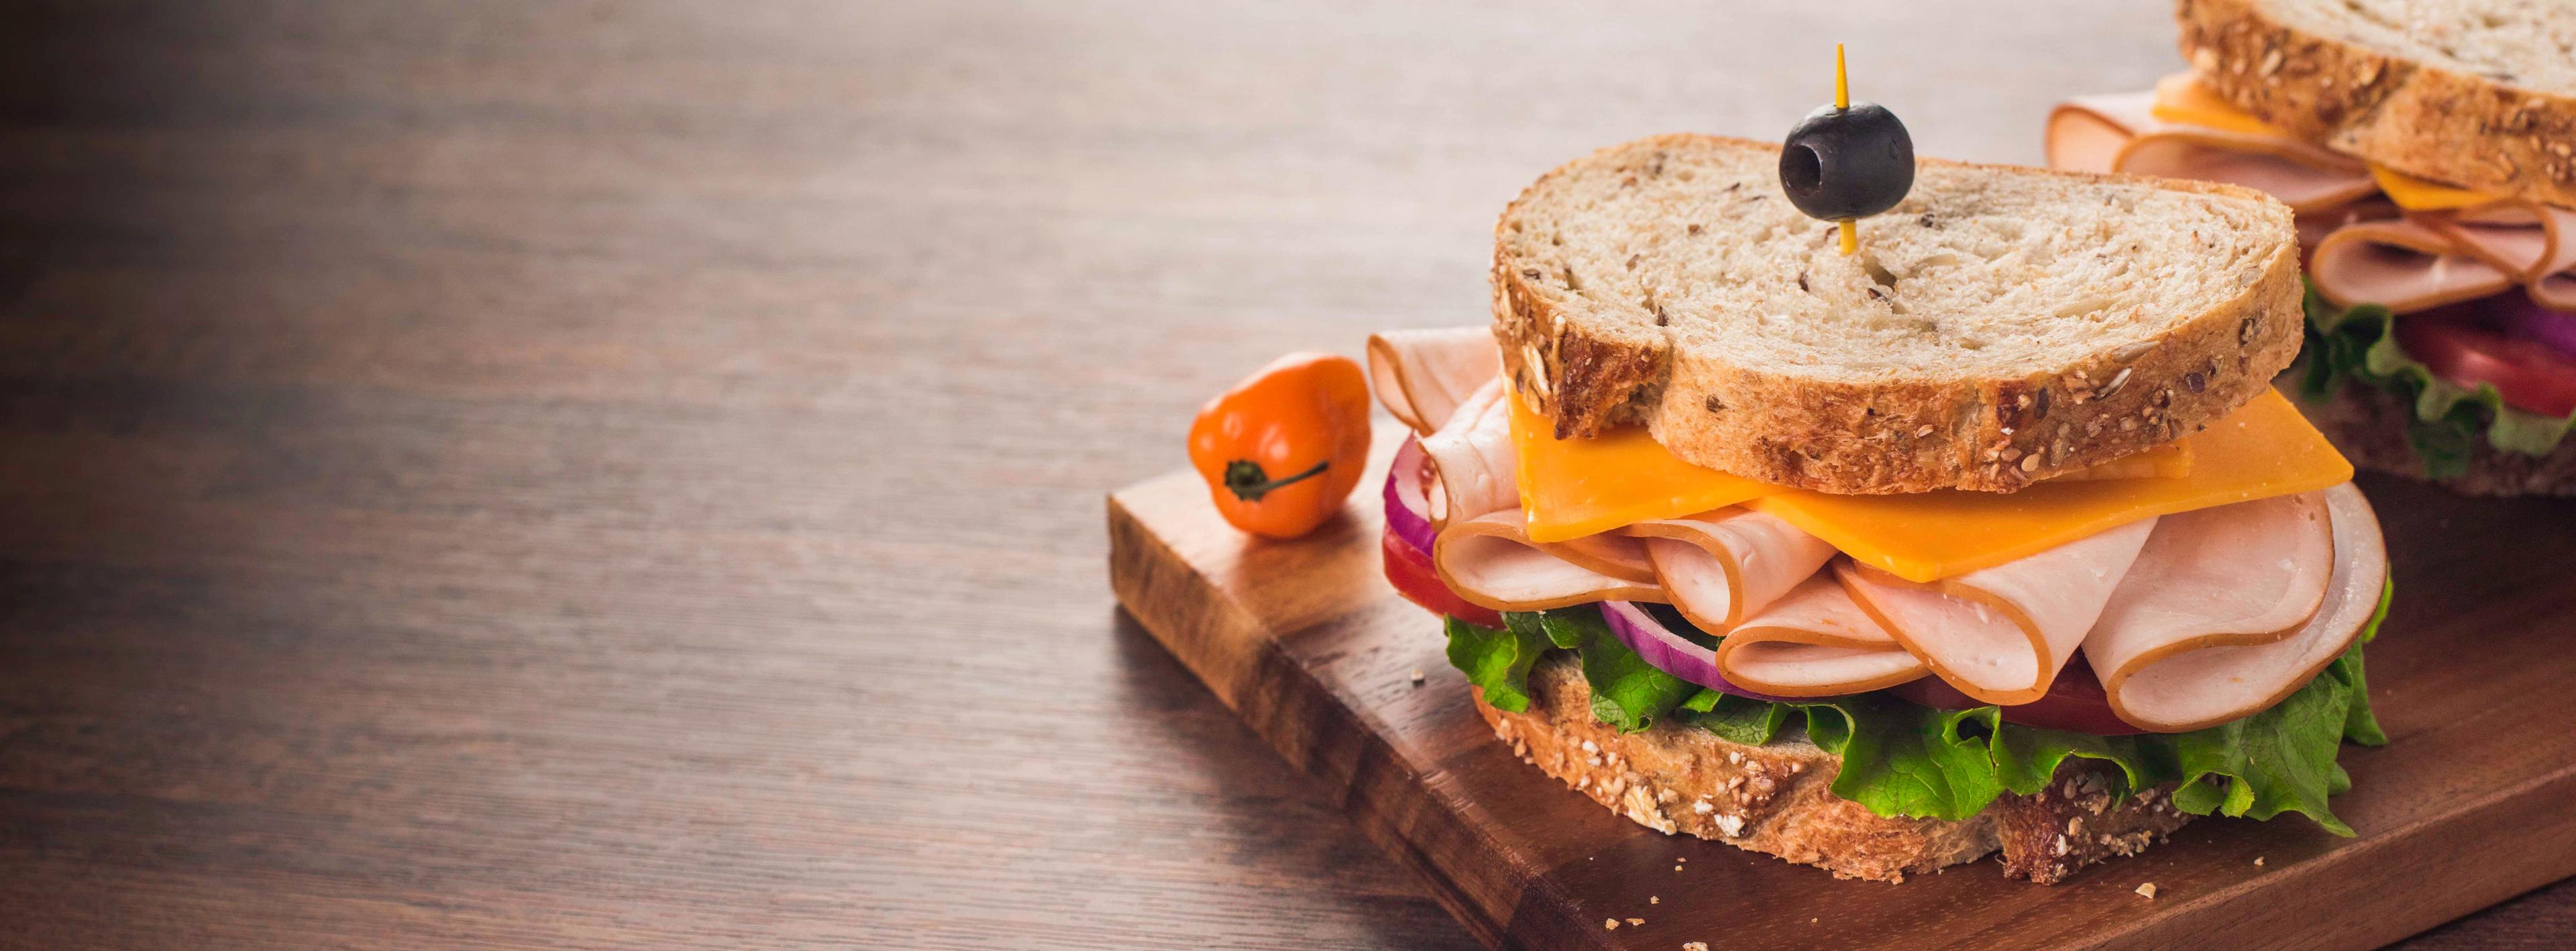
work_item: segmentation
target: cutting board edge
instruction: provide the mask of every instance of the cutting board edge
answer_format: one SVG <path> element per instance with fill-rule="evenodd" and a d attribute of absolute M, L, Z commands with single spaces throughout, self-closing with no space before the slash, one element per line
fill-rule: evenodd
<path fill-rule="evenodd" d="M 1186 667 L 1294 769 L 1326 787 L 1366 838 L 1429 885 L 1433 898 L 1487 948 L 1504 948 L 1512 914 L 1527 904 L 1535 875 L 1516 874 L 1512 885 L 1482 899 L 1431 858 L 1432 841 L 1439 837 L 1480 838 L 1472 824 L 1440 796 L 1428 792 L 1432 776 L 1406 766 L 1381 734 L 1363 727 L 1368 720 L 1287 656 L 1275 636 L 1264 636 L 1252 652 L 1229 654 L 1185 630 L 1192 612 L 1161 607 L 1156 592 L 1173 593 L 1235 612 L 1229 623 L 1254 627 L 1258 624 L 1193 565 L 1188 573 L 1181 592 L 1155 588 L 1158 567 L 1147 563 L 1156 553 L 1179 565 L 1189 564 L 1120 499 L 1129 492 L 1151 489 L 1159 480 L 1148 480 L 1107 496 L 1112 587 L 1122 610 Z M 1277 698 L 1255 699 L 1244 688 L 1258 685 L 1265 666 L 1285 675 L 1268 689 L 1297 691 L 1300 703 L 1350 725 L 1346 731 L 1320 731 L 1353 737 L 1354 756 L 1334 757 L 1316 747 L 1318 731 L 1301 728 Z M 1398 817 L 1427 819 L 1443 827 L 1432 831 Z M 1408 785 L 1423 791 L 1410 806 L 1402 802 Z M 1387 782 L 1364 782 L 1362 776 L 1388 776 Z"/>
<path fill-rule="evenodd" d="M 1441 768 L 1408 765 L 1388 737 L 1368 728 L 1375 719 L 1298 661 L 1281 643 L 1297 631 L 1272 629 L 1224 590 L 1222 583 L 1157 534 L 1149 519 L 1125 500 L 1134 493 L 1163 491 L 1177 481 L 1168 476 L 1137 483 L 1107 497 L 1113 588 L 1123 609 L 1198 676 L 1290 765 L 1327 785 L 1368 839 L 1429 883 L 1434 898 L 1488 947 L 1519 946 L 1542 935 L 1556 948 L 1569 938 L 1590 947 L 1623 948 L 1616 935 L 1572 921 L 1571 899 L 1546 869 L 1517 870 L 1512 888 L 1481 896 L 1438 864 L 1431 854 L 1436 842 L 1487 840 L 1472 820 L 1473 803 L 1454 802 L 1431 787 Z M 2459 883 L 2439 890 L 2413 889 L 2409 901 L 2392 902 L 2355 880 L 2348 869 L 2360 861 L 2411 876 L 2450 853 L 2462 827 L 2484 822 L 2528 829 L 2548 816 L 2549 789 L 2576 798 L 2576 763 L 2531 781 L 2368 841 L 2363 850 L 2338 849 L 2330 860 L 2300 865 L 2113 925 L 2060 946 L 2113 949 L 2167 947 L 2224 937 L 2243 943 L 2249 933 L 2274 939 L 2249 946 L 2364 948 L 2396 940 L 2576 873 L 2576 853 L 2462 857 L 2451 862 Z M 2280 890 L 2303 882 L 2382 910 L 2378 914 L 2296 919 L 2276 900 Z M 1240 633 L 1230 651 L 1209 630 L 1192 630 L 1206 620 Z M 1330 718 L 1322 731 L 1297 722 L 1302 712 Z M 2576 841 L 2576 811 L 2559 820 L 2567 836 Z M 2409 852 L 2408 860 L 2375 857 L 2391 849 Z M 1335 735 L 1352 737 L 1348 750 L 1330 745 Z M 1337 619 L 1369 607 L 1362 603 L 1333 615 Z"/>

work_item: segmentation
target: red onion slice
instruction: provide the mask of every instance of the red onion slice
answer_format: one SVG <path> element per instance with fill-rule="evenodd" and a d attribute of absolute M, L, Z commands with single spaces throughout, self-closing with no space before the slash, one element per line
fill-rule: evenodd
<path fill-rule="evenodd" d="M 1691 683 L 1726 693 L 1757 700 L 1777 702 L 1803 702 L 1798 699 L 1762 694 L 1735 686 L 1719 672 L 1712 649 L 1702 647 L 1672 631 L 1640 605 L 1622 601 L 1600 602 L 1604 620 L 1616 635 L 1650 665 Z"/>
<path fill-rule="evenodd" d="M 2546 345 L 2560 354 L 2576 359 L 2576 315 L 2552 309 L 2534 301 L 2522 288 L 2515 288 L 2487 299 L 2485 306 L 2511 335 L 2530 339 Z"/>
<path fill-rule="evenodd" d="M 1436 536 L 1430 522 L 1427 490 L 1428 474 L 1428 457 L 1415 437 L 1408 435 L 1394 457 L 1383 493 L 1386 520 L 1389 527 L 1397 536 L 1429 556 Z"/>

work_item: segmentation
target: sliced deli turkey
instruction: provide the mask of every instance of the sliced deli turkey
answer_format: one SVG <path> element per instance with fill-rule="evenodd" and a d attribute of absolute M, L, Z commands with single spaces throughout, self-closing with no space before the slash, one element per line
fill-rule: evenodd
<path fill-rule="evenodd" d="M 2152 92 L 2075 97 L 2059 105 L 2048 121 L 2047 152 L 2053 168 L 2223 181 L 2264 190 L 2296 210 L 2302 241 L 2311 248 L 2307 271 L 2320 293 L 2337 305 L 2380 304 L 2402 314 L 2496 294 L 2520 286 L 2545 307 L 2576 312 L 2576 212 L 2525 198 L 2486 194 L 2427 182 L 2320 147 L 2243 113 L 2182 75 L 2168 77 Z"/>
<path fill-rule="evenodd" d="M 1807 697 L 1866 693 L 1932 674 L 1977 701 L 2007 705 L 2036 702 L 2079 653 L 2099 676 L 2119 718 L 2141 728 L 2175 733 L 2264 710 L 2342 651 L 2370 619 L 2386 564 L 2368 504 L 2348 485 L 2301 490 L 2350 478 L 2348 464 L 2283 463 L 2276 408 L 2248 408 L 2257 423 L 2221 421 L 2188 466 L 2124 465 L 2084 492 L 2161 497 L 2254 463 L 2291 466 L 2259 477 L 2234 476 L 2232 493 L 2179 512 L 2141 504 L 2138 516 L 2010 560 L 1913 581 L 1841 556 L 1837 544 L 1883 559 L 1874 524 L 1905 527 L 1906 497 L 1876 497 L 1833 522 L 1835 543 L 1769 511 L 1728 504 L 1678 517 L 1639 517 L 1573 538 L 1535 539 L 1530 503 L 1570 505 L 1589 515 L 1547 524 L 1603 523 L 1605 513 L 1662 511 L 1673 497 L 1741 498 L 1813 521 L 1827 499 L 1722 475 L 1689 476 L 1687 464 L 1654 457 L 1652 444 L 1545 445 L 1552 467 L 1610 460 L 1653 476 L 1642 481 L 1593 478 L 1571 495 L 1527 468 L 1528 416 L 1489 362 L 1464 355 L 1470 345 L 1493 346 L 1481 330 L 1379 334 L 1369 348 L 1382 400 L 1431 428 L 1421 443 L 1432 473 L 1433 561 L 1440 579 L 1468 602 L 1500 611 L 1535 611 L 1599 602 L 1667 602 L 1718 642 L 1713 663 L 1729 682 L 1770 696 Z M 2037 500 L 2000 516 L 2016 535 L 2035 531 L 2031 520 L 2080 515 Z M 1956 532 L 1985 532 L 1951 500 L 1927 499 Z"/>

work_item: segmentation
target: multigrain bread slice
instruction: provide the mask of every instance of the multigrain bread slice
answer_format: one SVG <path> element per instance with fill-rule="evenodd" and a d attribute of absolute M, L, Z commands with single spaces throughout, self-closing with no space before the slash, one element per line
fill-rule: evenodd
<path fill-rule="evenodd" d="M 2497 449 L 2481 435 L 2472 442 L 2465 473 L 2451 478 L 2430 479 L 2423 459 L 2413 447 L 2407 432 L 2415 411 L 2410 400 L 2367 383 L 2352 381 L 2323 402 L 2294 397 L 2293 403 L 2355 466 L 2434 482 L 2461 494 L 2475 496 L 2576 496 L 2576 438 L 2563 441 L 2549 455 L 2537 456 Z M 2284 380 L 2284 393 L 2296 394 L 2296 385 Z"/>
<path fill-rule="evenodd" d="M 2181 48 L 2199 82 L 2265 121 L 2334 149 L 2426 179 L 2576 208 L 2576 4 L 2522 0 L 2177 0 Z"/>
<path fill-rule="evenodd" d="M 1860 221 L 1860 254 L 1839 255 L 1833 226 L 1792 209 L 1777 183 L 1777 144 L 1699 135 L 1667 135 L 1614 146 L 1547 173 L 1510 205 L 1497 225 L 1492 311 L 1508 377 L 1563 438 L 1638 422 L 1683 460 L 1760 480 L 1834 493 L 1907 493 L 1947 487 L 2000 492 L 2167 442 L 2199 429 L 2255 396 L 2292 359 L 2302 339 L 2297 247 L 2289 208 L 2261 193 L 2236 186 L 1922 160 L 1911 195 L 1891 212 Z"/>
<path fill-rule="evenodd" d="M 1561 652 L 1539 661 L 1530 675 L 1533 703 L 1522 713 L 1500 711 L 1476 696 L 1476 709 L 1516 755 L 1632 821 L 1668 834 L 1680 832 L 1827 869 L 1837 877 L 1894 882 L 2001 851 L 2004 876 L 2054 885 L 2095 861 L 2138 853 L 2191 819 L 2171 805 L 2167 787 L 2114 803 L 2108 779 L 2113 767 L 2071 757 L 2042 792 L 2028 796 L 2007 794 L 1978 814 L 1960 822 L 1881 817 L 1828 791 L 1841 760 L 1800 738 L 1759 746 L 1732 743 L 1707 730 L 1667 723 L 1624 735 L 1590 714 L 1589 689 L 1571 653 Z"/>

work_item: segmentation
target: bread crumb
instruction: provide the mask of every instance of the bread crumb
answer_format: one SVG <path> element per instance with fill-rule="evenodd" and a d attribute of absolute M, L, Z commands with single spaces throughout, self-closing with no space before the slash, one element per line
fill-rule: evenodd
<path fill-rule="evenodd" d="M 1619 926 L 1619 922 L 1615 918 L 1605 919 L 1605 930 L 1609 930 L 1613 931 Z"/>
<path fill-rule="evenodd" d="M 1679 872 L 1683 871 L 1683 866 L 1678 864 L 1673 867 L 1674 872 Z"/>
<path fill-rule="evenodd" d="M 2157 891 L 2157 887 L 2152 881 L 2141 885 L 2134 891 L 2138 894 L 2149 899 L 2153 899 L 2156 895 Z"/>
<path fill-rule="evenodd" d="M 1642 926 L 1646 921 L 1641 918 L 1632 917 L 1625 919 L 1626 923 L 1632 926 Z"/>
<path fill-rule="evenodd" d="M 2265 865 L 2265 858 L 2259 856 L 2253 860 L 2253 864 L 2258 867 L 2261 867 Z"/>
<path fill-rule="evenodd" d="M 1650 905 L 1659 904 L 1659 896 L 1650 895 Z"/>
<path fill-rule="evenodd" d="M 1682 944 L 1682 951 L 1710 951 L 1709 945 L 1704 942 L 1693 941 Z"/>
<path fill-rule="evenodd" d="M 1425 682 L 1426 676 L 1420 668 L 1416 668 L 1411 671 L 1409 676 L 1411 683 L 1417 686 Z"/>

